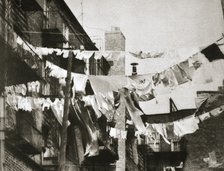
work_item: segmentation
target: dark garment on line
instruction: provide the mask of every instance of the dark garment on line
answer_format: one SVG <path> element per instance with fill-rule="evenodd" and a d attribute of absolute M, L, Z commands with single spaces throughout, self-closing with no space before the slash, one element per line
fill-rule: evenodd
<path fill-rule="evenodd" d="M 214 60 L 220 59 L 224 59 L 224 55 L 223 54 L 217 45 L 218 44 L 213 44 L 209 46 L 201 51 L 201 53 L 203 53 L 210 62 Z"/>

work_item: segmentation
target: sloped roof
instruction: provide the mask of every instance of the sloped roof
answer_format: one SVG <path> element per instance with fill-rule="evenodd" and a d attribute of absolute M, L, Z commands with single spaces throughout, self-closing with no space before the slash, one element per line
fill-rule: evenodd
<path fill-rule="evenodd" d="M 79 22 L 73 13 L 68 6 L 64 0 L 57 0 L 57 2 L 64 11 L 63 11 L 67 16 L 69 20 L 70 20 L 72 25 L 76 30 L 77 31 L 82 35 L 82 38 L 84 38 L 85 45 L 84 45 L 86 50 L 98 50 L 98 49 L 92 41 L 88 35 Z"/>

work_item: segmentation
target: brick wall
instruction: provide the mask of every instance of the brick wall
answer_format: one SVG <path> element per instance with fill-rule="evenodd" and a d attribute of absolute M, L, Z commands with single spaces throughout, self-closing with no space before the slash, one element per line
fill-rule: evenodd
<path fill-rule="evenodd" d="M 116 171 L 125 171 L 126 163 L 126 150 L 125 140 L 118 139 L 118 153 L 119 159 L 116 163 Z M 125 130 L 125 107 L 123 102 L 121 102 L 119 107 L 116 112 L 120 114 L 115 116 L 116 124 L 116 128 L 121 130 Z M 122 58 L 118 61 L 113 61 L 114 65 L 111 68 L 108 75 L 124 75 L 124 58 Z"/>
<path fill-rule="evenodd" d="M 125 51 L 125 38 L 122 32 L 120 31 L 112 31 L 110 32 L 106 32 L 105 35 L 105 50 L 123 51 Z"/>
<path fill-rule="evenodd" d="M 119 159 L 116 163 L 116 171 L 125 171 L 126 156 L 125 145 L 125 140 L 121 139 L 118 139 L 118 151 Z M 117 111 L 120 115 L 116 117 L 117 122 L 115 127 L 121 130 L 125 130 L 125 107 L 123 102 L 121 102 L 120 106 Z"/>
<path fill-rule="evenodd" d="M 135 138 L 133 138 L 129 140 L 127 138 L 126 143 L 126 170 L 129 171 L 139 171 L 138 164 L 138 155 L 137 146 L 137 142 Z"/>
<path fill-rule="evenodd" d="M 209 168 L 207 163 L 203 161 L 204 158 L 208 158 L 209 156 L 209 152 L 210 152 L 214 151 L 216 155 L 218 164 L 219 163 L 223 163 L 223 164 L 219 170 L 224 170 L 224 139 L 224 113 L 222 113 L 219 117 L 215 118 L 211 118 L 199 124 L 199 130 L 197 130 L 194 134 L 185 136 L 185 137 L 187 141 L 187 150 L 188 154 L 185 166 L 184 171 L 209 171 L 213 169 Z"/>
<path fill-rule="evenodd" d="M 124 75 L 125 73 L 125 57 L 121 57 L 121 58 L 118 59 L 120 60 L 116 60 L 112 61 L 113 63 L 113 65 L 112 65 L 108 74 L 109 75 Z"/>
<path fill-rule="evenodd" d="M 34 164 L 31 163 L 33 162 L 28 162 L 28 160 L 22 156 L 17 152 L 13 151 L 10 147 L 6 147 L 5 152 L 5 171 L 43 171 L 43 169 L 42 169 L 36 165 Z"/>

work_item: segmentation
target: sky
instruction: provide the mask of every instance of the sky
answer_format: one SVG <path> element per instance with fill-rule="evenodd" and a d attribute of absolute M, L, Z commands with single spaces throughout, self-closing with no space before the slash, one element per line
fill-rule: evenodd
<path fill-rule="evenodd" d="M 214 42 L 221 37 L 224 29 L 222 9 L 220 0 L 83 0 L 83 9 L 84 13 L 83 18 L 83 27 L 92 39 L 99 42 L 98 38 L 104 40 L 104 32 L 110 30 L 111 26 L 118 26 L 126 37 L 126 51 L 139 51 L 141 50 L 147 52 L 158 50 L 163 50 L 187 47 L 197 47 L 206 46 Z M 68 5 L 81 24 L 81 0 L 64 0 Z"/>

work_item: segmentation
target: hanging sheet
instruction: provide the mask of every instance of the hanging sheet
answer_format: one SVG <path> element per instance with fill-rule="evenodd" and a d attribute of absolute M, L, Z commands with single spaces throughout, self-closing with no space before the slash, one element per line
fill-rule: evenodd
<path fill-rule="evenodd" d="M 125 105 L 133 122 L 134 122 L 134 124 L 138 131 L 142 133 L 146 133 L 146 128 L 140 116 L 143 114 L 141 110 L 140 110 L 136 107 L 132 98 L 131 97 L 130 93 L 127 88 L 123 88 L 120 90 L 121 98 L 122 98 Z"/>

